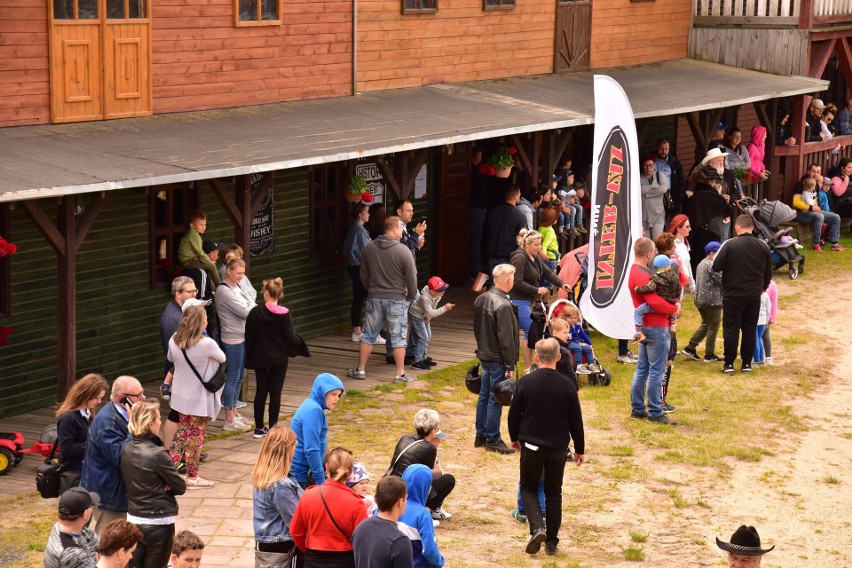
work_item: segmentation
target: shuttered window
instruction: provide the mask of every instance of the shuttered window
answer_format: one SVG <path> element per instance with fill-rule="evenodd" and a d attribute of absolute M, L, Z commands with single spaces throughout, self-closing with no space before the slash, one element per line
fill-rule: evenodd
<path fill-rule="evenodd" d="M 341 252 L 347 224 L 347 210 L 343 195 L 345 182 L 343 168 L 338 165 L 313 168 L 310 173 L 310 248 L 311 254 L 337 256 Z"/>
<path fill-rule="evenodd" d="M 181 184 L 183 185 L 152 188 L 150 192 L 149 203 L 150 245 L 150 261 L 151 287 L 170 286 L 173 279 L 180 274 L 180 266 L 177 256 L 178 246 L 188 226 L 188 212 L 198 208 L 198 198 L 197 191 L 192 184 Z"/>
<path fill-rule="evenodd" d="M 511 9 L 515 7 L 515 0 L 483 0 L 483 9 L 486 10 Z"/>

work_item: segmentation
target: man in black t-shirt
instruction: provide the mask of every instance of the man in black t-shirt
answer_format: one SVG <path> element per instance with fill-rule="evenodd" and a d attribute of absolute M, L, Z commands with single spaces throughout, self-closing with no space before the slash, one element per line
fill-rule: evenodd
<path fill-rule="evenodd" d="M 379 512 L 358 525 L 353 533 L 352 542 L 356 568 L 413 568 L 413 553 L 410 539 L 399 530 L 396 522 L 406 508 L 407 488 L 405 481 L 396 476 L 386 476 L 379 481 L 376 488 L 375 497 Z"/>
<path fill-rule="evenodd" d="M 448 520 L 452 515 L 442 508 L 443 502 L 455 487 L 455 477 L 443 472 L 437 453 L 441 440 L 447 435 L 439 429 L 440 418 L 438 413 L 431 409 L 421 409 L 415 414 L 413 422 L 416 434 L 402 436 L 396 446 L 389 470 L 390 475 L 401 477 L 406 468 L 413 464 L 420 464 L 424 465 L 432 470 L 432 486 L 425 506 L 430 509 L 432 518 L 439 521 Z"/>

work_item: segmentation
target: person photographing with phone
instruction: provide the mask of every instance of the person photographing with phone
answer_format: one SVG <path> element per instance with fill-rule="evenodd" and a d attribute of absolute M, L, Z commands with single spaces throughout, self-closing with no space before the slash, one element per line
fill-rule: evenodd
<path fill-rule="evenodd" d="M 424 246 L 425 242 L 425 233 L 427 226 L 425 217 L 420 219 L 410 232 L 407 226 L 413 221 L 414 211 L 413 203 L 410 200 L 406 199 L 398 203 L 396 207 L 396 212 L 403 230 L 401 242 L 406 245 L 416 258 L 416 252 Z"/>
<path fill-rule="evenodd" d="M 128 424 L 130 411 L 135 403 L 146 398 L 140 382 L 134 377 L 123 375 L 116 378 L 112 386 L 110 400 L 96 415 L 91 425 L 84 457 L 80 486 L 101 496 L 101 500 L 94 512 L 95 532 L 100 536 L 107 524 L 116 519 L 127 519 L 127 494 L 120 466 L 120 458 L 123 447 L 128 438 Z"/>

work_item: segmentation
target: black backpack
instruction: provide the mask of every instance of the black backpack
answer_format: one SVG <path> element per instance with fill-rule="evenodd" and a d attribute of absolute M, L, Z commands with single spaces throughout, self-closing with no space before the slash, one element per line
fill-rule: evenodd
<path fill-rule="evenodd" d="M 35 478 L 37 490 L 42 498 L 46 499 L 59 497 L 60 491 L 60 481 L 61 471 L 58 463 L 54 459 L 58 443 L 58 439 L 53 445 L 50 455 L 45 459 L 45 463 L 37 469 Z"/>

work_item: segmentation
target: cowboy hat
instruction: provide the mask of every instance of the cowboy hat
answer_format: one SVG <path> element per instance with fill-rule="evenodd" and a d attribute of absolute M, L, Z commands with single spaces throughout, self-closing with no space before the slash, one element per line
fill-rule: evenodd
<path fill-rule="evenodd" d="M 752 526 L 741 525 L 731 537 L 729 542 L 723 542 L 717 536 L 716 540 L 717 546 L 721 549 L 735 554 L 751 556 L 760 556 L 773 550 L 775 546 L 765 549 L 761 549 L 761 541 L 756 529 Z"/>
<path fill-rule="evenodd" d="M 701 165 L 706 166 L 710 160 L 720 157 L 725 157 L 729 155 L 728 153 L 724 152 L 718 147 L 712 149 L 708 151 L 703 159 L 702 158 Z"/>

